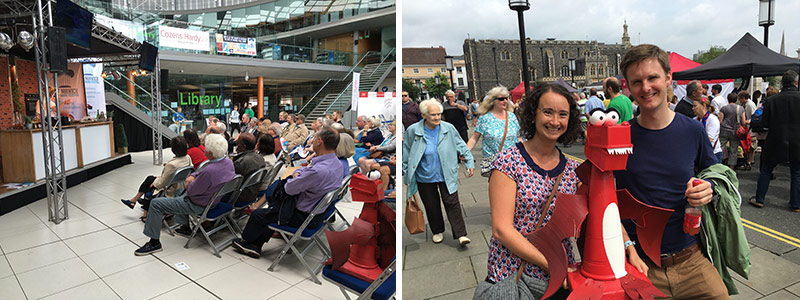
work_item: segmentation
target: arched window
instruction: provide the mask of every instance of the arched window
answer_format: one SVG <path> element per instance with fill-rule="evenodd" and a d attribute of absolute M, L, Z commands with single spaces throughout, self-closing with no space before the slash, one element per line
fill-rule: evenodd
<path fill-rule="evenodd" d="M 589 56 L 589 50 L 585 50 L 584 52 L 584 56 Z"/>
<path fill-rule="evenodd" d="M 505 50 L 504 49 L 501 53 L 501 60 L 511 60 L 509 51 Z"/>
<path fill-rule="evenodd" d="M 568 59 L 569 55 L 567 51 L 565 49 L 563 52 L 562 50 L 561 58 L 564 59 Z"/>
<path fill-rule="evenodd" d="M 570 71 L 568 66 L 562 66 L 560 74 L 560 76 L 565 77 L 570 75 Z"/>
<path fill-rule="evenodd" d="M 536 73 L 535 68 L 529 67 L 528 69 L 529 73 L 529 77 L 532 82 L 535 82 L 536 80 Z"/>
<path fill-rule="evenodd" d="M 600 76 L 604 76 L 605 72 L 604 69 L 604 65 L 602 64 L 600 64 L 598 70 Z"/>
<path fill-rule="evenodd" d="M 527 53 L 527 60 L 531 61 L 532 59 L 533 61 L 533 57 L 531 52 L 529 50 Z"/>
<path fill-rule="evenodd" d="M 590 70 L 590 74 L 591 76 L 595 76 L 596 74 L 596 67 L 595 65 L 591 65 Z"/>

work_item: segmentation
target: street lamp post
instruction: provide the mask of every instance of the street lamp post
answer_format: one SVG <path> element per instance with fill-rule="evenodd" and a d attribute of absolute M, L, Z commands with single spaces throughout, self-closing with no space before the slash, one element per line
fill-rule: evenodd
<path fill-rule="evenodd" d="M 764 27 L 764 45 L 768 47 L 768 30 L 769 26 L 774 25 L 774 11 L 775 7 L 774 4 L 774 0 L 759 0 L 759 20 L 758 25 Z"/>
<path fill-rule="evenodd" d="M 516 11 L 518 16 L 518 20 L 520 36 L 520 41 L 522 64 L 522 70 L 525 93 L 527 95 L 529 88 L 528 60 L 526 48 L 526 44 L 523 12 L 531 8 L 528 0 L 510 0 L 508 1 L 510 9 Z"/>
<path fill-rule="evenodd" d="M 450 78 L 451 88 L 454 89 L 455 89 L 453 77 L 454 64 L 453 61 L 453 56 L 445 56 L 445 60 L 446 68 L 449 72 Z"/>
<path fill-rule="evenodd" d="M 569 67 L 572 80 L 573 87 L 575 87 L 574 75 L 575 67 L 576 69 L 575 62 L 576 58 L 569 58 Z"/>

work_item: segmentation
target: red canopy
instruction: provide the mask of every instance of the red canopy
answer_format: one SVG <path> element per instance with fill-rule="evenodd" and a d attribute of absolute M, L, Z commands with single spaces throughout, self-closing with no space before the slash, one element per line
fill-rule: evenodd
<path fill-rule="evenodd" d="M 510 91 L 511 97 L 512 102 L 515 103 L 523 97 L 525 92 L 524 86 L 525 85 L 521 82 L 517 87 Z"/>
<path fill-rule="evenodd" d="M 703 64 L 701 64 L 691 60 L 675 52 L 671 52 L 669 55 L 671 71 L 674 73 L 694 68 Z M 733 82 L 733 79 L 725 79 L 721 80 L 701 80 L 701 83 L 710 84 Z M 684 85 L 688 84 L 689 80 L 680 80 L 676 82 L 679 85 Z"/>

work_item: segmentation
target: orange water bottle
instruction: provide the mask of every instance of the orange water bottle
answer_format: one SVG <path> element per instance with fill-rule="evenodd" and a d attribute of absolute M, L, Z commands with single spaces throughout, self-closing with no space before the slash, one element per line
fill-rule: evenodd
<path fill-rule="evenodd" d="M 686 234 L 695 235 L 699 233 L 701 220 L 702 212 L 699 208 L 687 204 L 685 209 L 685 213 L 683 225 L 683 230 Z M 702 183 L 702 181 L 696 178 L 692 183 L 693 186 L 696 186 Z"/>

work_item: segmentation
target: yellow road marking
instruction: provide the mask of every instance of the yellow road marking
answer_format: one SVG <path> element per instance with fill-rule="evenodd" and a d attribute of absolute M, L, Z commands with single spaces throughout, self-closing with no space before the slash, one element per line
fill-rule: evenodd
<path fill-rule="evenodd" d="M 786 243 L 793 246 L 800 248 L 800 238 L 793 237 L 777 231 L 749 220 L 742 218 L 742 225 L 745 227 L 773 238 Z M 585 160 L 566 153 L 565 152 L 565 156 L 569 157 L 575 160 L 580 163 L 581 163 Z"/>

